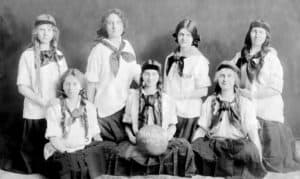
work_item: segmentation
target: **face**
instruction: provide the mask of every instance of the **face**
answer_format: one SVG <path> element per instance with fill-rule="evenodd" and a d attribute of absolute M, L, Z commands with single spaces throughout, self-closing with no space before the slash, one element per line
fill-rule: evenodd
<path fill-rule="evenodd" d="M 155 70 L 147 69 L 149 70 L 145 70 L 142 75 L 143 80 L 145 87 L 156 87 L 157 84 L 159 79 L 159 73 Z"/>
<path fill-rule="evenodd" d="M 75 76 L 71 75 L 70 75 L 66 77 L 64 82 L 63 85 L 63 89 L 68 98 L 78 97 L 76 96 L 78 96 L 80 91 L 82 88 L 82 87 L 79 81 Z"/>
<path fill-rule="evenodd" d="M 261 45 L 265 42 L 267 35 L 266 30 L 263 28 L 259 27 L 255 27 L 251 29 L 250 34 L 251 41 L 252 45 L 259 46 L 263 46 Z"/>
<path fill-rule="evenodd" d="M 116 14 L 111 14 L 107 17 L 106 22 L 106 28 L 108 36 L 108 38 L 110 38 L 121 37 L 124 29 L 124 26 L 121 18 Z"/>
<path fill-rule="evenodd" d="M 50 24 L 42 24 L 38 26 L 37 27 L 37 35 L 40 42 L 40 43 L 45 44 L 49 44 L 53 38 L 54 34 L 53 26 Z"/>
<path fill-rule="evenodd" d="M 193 38 L 191 32 L 189 32 L 186 28 L 182 28 L 178 33 L 177 36 L 177 40 L 180 47 L 188 47 L 192 46 Z"/>
<path fill-rule="evenodd" d="M 224 68 L 222 69 L 217 73 L 219 73 L 217 81 L 219 85 L 223 92 L 224 89 L 225 90 L 232 90 L 234 89 L 235 79 L 235 72 L 232 70 L 228 68 Z"/>

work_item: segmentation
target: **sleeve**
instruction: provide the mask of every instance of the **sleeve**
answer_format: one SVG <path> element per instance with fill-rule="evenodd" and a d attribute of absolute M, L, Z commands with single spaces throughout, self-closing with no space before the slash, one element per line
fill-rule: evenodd
<path fill-rule="evenodd" d="M 195 81 L 195 88 L 198 89 L 205 87 L 211 86 L 211 81 L 209 75 L 209 64 L 208 60 L 204 57 L 201 59 L 199 59 L 199 61 L 195 67 L 194 71 Z"/>
<path fill-rule="evenodd" d="M 31 80 L 30 69 L 29 69 L 30 67 L 27 60 L 26 55 L 26 54 L 27 53 L 23 52 L 20 58 L 18 69 L 17 81 L 17 85 L 22 85 L 29 86 L 30 88 L 31 84 Z"/>
<path fill-rule="evenodd" d="M 135 52 L 132 46 L 128 40 L 125 40 L 126 45 L 126 49 L 125 50 L 130 53 L 131 53 L 135 56 L 136 56 Z"/>
<path fill-rule="evenodd" d="M 210 125 L 211 125 L 212 112 L 211 105 L 212 101 L 212 97 L 211 96 L 206 99 L 206 100 L 202 105 L 201 113 L 200 117 L 198 121 L 198 126 L 206 130 L 208 130 Z"/>
<path fill-rule="evenodd" d="M 274 54 L 269 54 L 269 55 L 264 58 L 266 58 L 264 66 L 266 67 L 264 68 L 263 66 L 262 72 L 266 72 L 265 73 L 261 73 L 262 75 L 266 75 L 265 79 L 266 85 L 267 86 L 271 88 L 276 90 L 281 93 L 283 88 L 283 71 L 282 66 L 278 57 Z M 263 76 L 262 78 L 264 78 Z"/>
<path fill-rule="evenodd" d="M 90 122 L 89 127 L 90 125 L 90 131 L 91 137 L 95 136 L 96 134 L 100 133 L 100 130 L 97 118 L 97 113 L 96 108 L 93 104 L 89 103 L 88 103 L 89 108 L 88 121 Z"/>
<path fill-rule="evenodd" d="M 164 108 L 167 108 L 166 112 L 167 114 L 166 113 L 166 118 L 168 121 L 168 126 L 172 124 L 177 124 L 178 120 L 177 115 L 175 102 L 172 98 L 166 95 L 165 96 L 166 102 L 164 106 L 167 106 Z"/>
<path fill-rule="evenodd" d="M 89 82 L 98 82 L 99 80 L 99 76 L 102 63 L 101 62 L 102 55 L 101 54 L 101 50 L 99 46 L 100 45 L 96 45 L 91 51 L 89 57 L 88 56 L 88 61 L 86 71 L 86 77 Z"/>
<path fill-rule="evenodd" d="M 241 100 L 242 109 L 241 107 L 242 121 L 242 126 L 245 132 L 248 133 L 249 133 L 249 131 L 253 130 L 257 131 L 259 129 L 259 125 L 258 121 L 256 117 L 256 112 L 255 107 L 253 102 L 245 98 L 243 98 L 242 102 Z"/>
<path fill-rule="evenodd" d="M 47 109 L 46 114 L 46 118 L 47 126 L 45 134 L 45 136 L 48 140 L 51 137 L 58 137 L 62 136 L 62 131 L 60 125 L 59 127 L 59 122 L 58 122 L 60 117 L 59 114 L 60 114 L 56 105 L 55 106 L 51 106 Z"/>
<path fill-rule="evenodd" d="M 64 74 L 68 69 L 68 67 L 65 57 L 63 57 L 62 61 L 61 64 L 62 62 L 61 67 L 61 74 Z"/>
<path fill-rule="evenodd" d="M 133 81 L 134 79 L 138 81 L 135 82 L 139 83 L 140 76 L 141 72 L 141 66 L 135 62 L 134 61 L 131 67 L 131 72 Z"/>
<path fill-rule="evenodd" d="M 122 121 L 127 124 L 132 124 L 133 120 L 132 119 L 132 115 L 131 113 L 133 105 L 134 97 L 133 98 L 134 94 L 133 96 L 134 91 L 132 90 L 130 90 L 126 103 L 125 110 L 125 112 L 123 116 L 123 120 Z"/>

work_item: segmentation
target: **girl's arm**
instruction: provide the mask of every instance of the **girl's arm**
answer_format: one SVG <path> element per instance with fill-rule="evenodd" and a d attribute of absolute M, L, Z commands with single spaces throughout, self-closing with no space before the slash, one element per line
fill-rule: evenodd
<path fill-rule="evenodd" d="M 207 133 L 207 130 L 203 129 L 205 128 L 199 127 L 198 127 L 193 136 L 192 141 L 193 141 L 200 137 L 204 137 Z"/>
<path fill-rule="evenodd" d="M 171 140 L 175 134 L 176 130 L 176 125 L 172 124 L 170 125 L 169 126 L 167 130 L 168 136 L 168 140 Z"/>
<path fill-rule="evenodd" d="M 61 153 L 65 152 L 66 150 L 66 148 L 62 141 L 57 137 L 50 137 L 49 139 L 52 145 Z"/>
<path fill-rule="evenodd" d="M 96 91 L 96 84 L 98 83 L 90 82 L 89 81 L 88 86 L 87 92 L 88 100 L 92 103 L 94 103 Z"/>
<path fill-rule="evenodd" d="M 249 130 L 248 133 L 248 135 L 251 141 L 254 143 L 258 150 L 260 158 L 261 161 L 262 159 L 262 147 L 260 141 L 259 134 L 258 136 L 258 131 L 253 129 L 254 130 Z"/>
<path fill-rule="evenodd" d="M 132 132 L 130 125 L 125 125 L 125 131 L 129 139 L 132 144 L 136 144 L 136 137 L 135 136 Z"/>
<path fill-rule="evenodd" d="M 43 97 L 41 97 L 35 93 L 34 93 L 32 89 L 24 85 L 18 85 L 18 89 L 19 93 L 23 95 L 24 97 L 28 98 L 38 104 L 43 107 L 46 107 L 47 105 L 47 101 L 43 99 L 41 98 Z"/>

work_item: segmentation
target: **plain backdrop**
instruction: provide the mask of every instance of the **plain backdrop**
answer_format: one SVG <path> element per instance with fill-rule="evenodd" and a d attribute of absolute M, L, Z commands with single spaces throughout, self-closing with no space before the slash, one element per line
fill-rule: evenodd
<path fill-rule="evenodd" d="M 20 139 L 23 124 L 22 114 L 23 97 L 17 92 L 16 81 L 19 57 L 30 41 L 31 37 L 31 31 L 35 17 L 42 13 L 50 13 L 55 17 L 61 33 L 59 46 L 65 55 L 69 66 L 78 68 L 85 73 L 88 54 L 93 46 L 100 20 L 105 11 L 112 8 L 119 8 L 124 11 L 128 19 L 128 26 L 124 37 L 130 41 L 135 50 L 139 64 L 150 58 L 164 62 L 165 58 L 176 46 L 172 35 L 178 22 L 186 17 L 195 20 L 201 37 L 200 49 L 210 62 L 210 75 L 212 79 L 217 64 L 221 61 L 230 59 L 242 48 L 245 35 L 252 20 L 263 19 L 271 24 L 272 45 L 277 51 L 284 69 L 284 87 L 283 96 L 285 104 L 285 121 L 292 129 L 295 136 L 300 137 L 300 82 L 299 78 L 300 72 L 300 1 L 296 0 L 0 0 L 0 35 L 1 39 L 0 44 L 0 134 L 11 141 L 16 141 Z M 212 86 L 210 92 L 214 91 Z"/>

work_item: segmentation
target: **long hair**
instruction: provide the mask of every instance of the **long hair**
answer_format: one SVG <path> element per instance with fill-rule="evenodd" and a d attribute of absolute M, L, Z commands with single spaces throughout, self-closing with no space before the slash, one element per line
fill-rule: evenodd
<path fill-rule="evenodd" d="M 200 42 L 200 35 L 198 33 L 197 26 L 196 28 L 196 23 L 194 21 L 187 19 L 183 19 L 185 20 L 180 21 L 177 25 L 175 29 L 175 32 L 171 35 L 175 38 L 175 42 L 178 43 L 178 39 L 177 39 L 179 31 L 183 28 L 187 29 L 191 34 L 193 38 L 193 40 L 192 45 L 196 47 L 198 47 L 198 46 Z"/>
<path fill-rule="evenodd" d="M 124 14 L 120 9 L 114 8 L 116 9 L 111 9 L 109 10 L 102 16 L 99 29 L 97 31 L 97 37 L 96 41 L 103 38 L 108 38 L 108 35 L 106 27 L 107 25 L 107 18 L 112 14 L 116 14 L 121 20 L 123 24 L 123 31 L 122 35 L 126 34 L 125 33 L 125 30 L 127 27 L 128 22 L 127 19 Z"/>
<path fill-rule="evenodd" d="M 40 45 L 40 41 L 38 37 L 38 26 L 40 25 L 34 25 L 32 32 L 31 44 L 30 42 L 29 47 L 29 48 L 33 48 L 34 53 L 34 57 L 36 72 L 36 82 L 39 94 L 42 91 L 40 91 L 41 86 L 40 72 L 41 61 L 40 57 L 41 53 Z M 59 36 L 60 33 L 59 30 L 56 25 L 50 24 L 53 30 L 53 37 L 49 44 L 50 46 L 50 50 L 54 51 L 56 53 L 58 48 Z M 52 16 L 47 14 L 46 16 L 49 16 L 54 19 Z M 58 65 L 59 74 L 60 73 L 60 69 Z M 44 16 L 42 15 L 41 15 L 37 17 Z"/>

